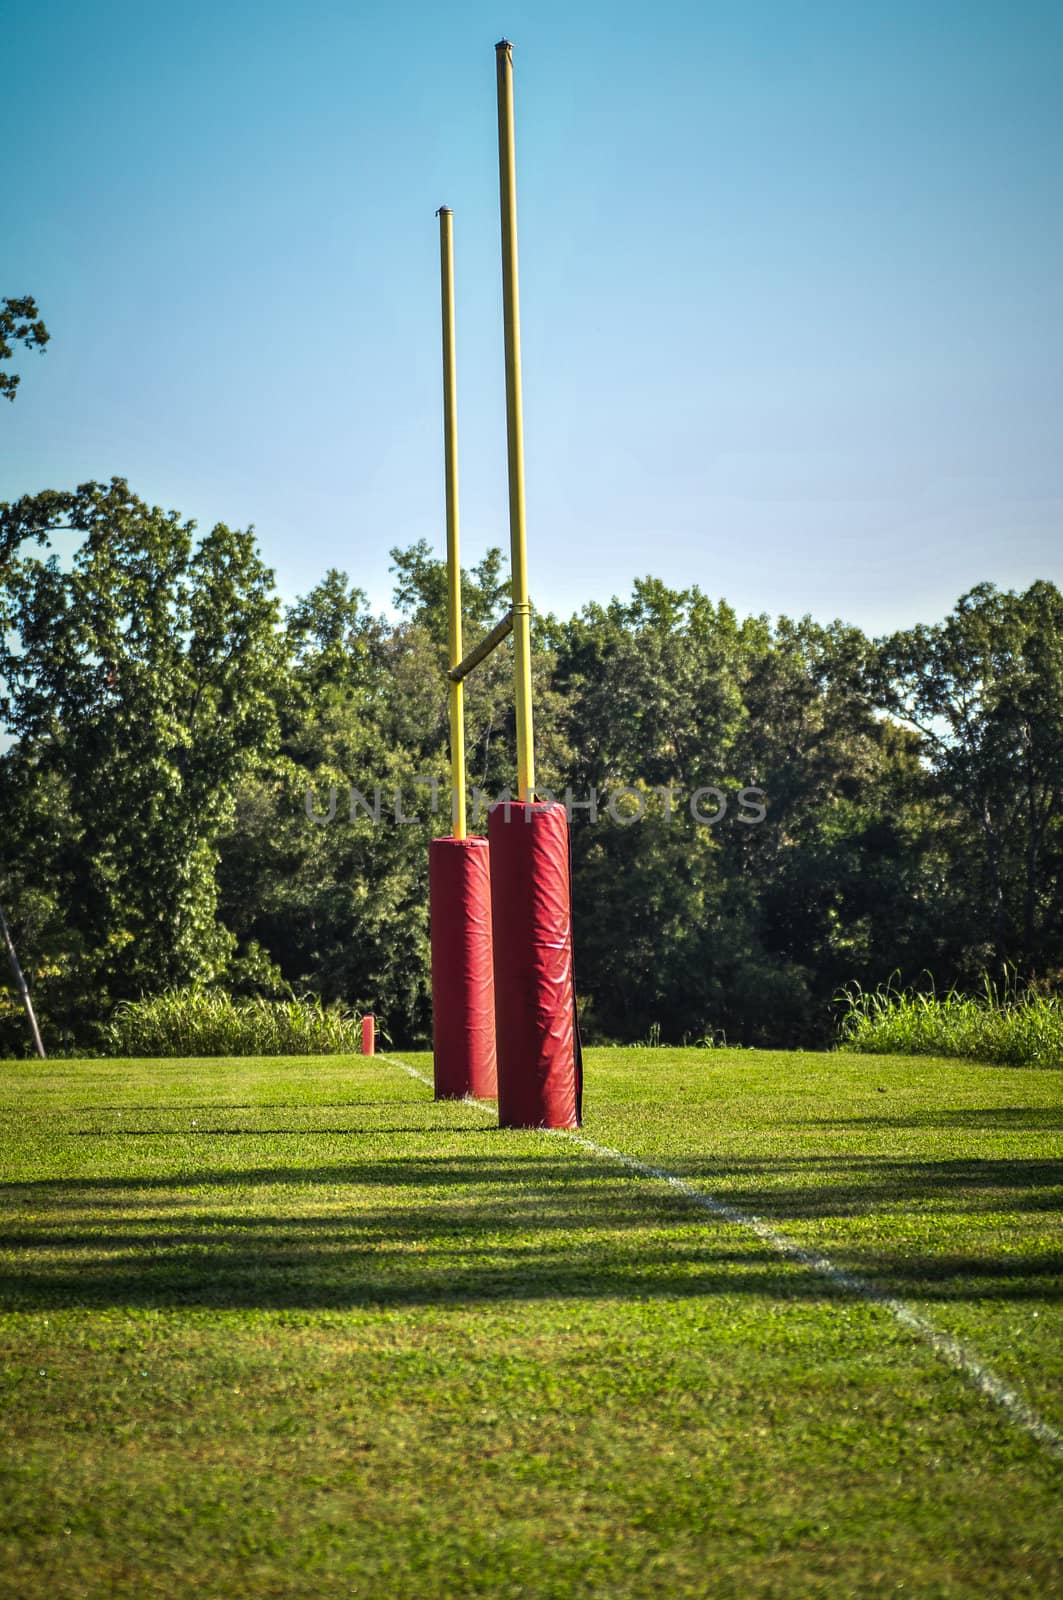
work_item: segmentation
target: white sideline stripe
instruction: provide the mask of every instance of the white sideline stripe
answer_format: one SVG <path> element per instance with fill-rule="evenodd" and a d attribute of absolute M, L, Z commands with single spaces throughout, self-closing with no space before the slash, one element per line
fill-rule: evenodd
<path fill-rule="evenodd" d="M 616 1150 L 603 1146 L 572 1130 L 543 1130 L 552 1137 L 561 1137 L 600 1158 L 614 1162 L 631 1171 L 667 1184 L 701 1209 L 750 1231 L 779 1255 L 802 1266 L 856 1296 L 889 1312 L 897 1322 L 919 1337 L 1051 1453 L 1063 1459 L 1063 1433 L 1044 1421 L 1028 1404 L 963 1345 L 901 1301 L 885 1293 L 868 1280 L 835 1265 L 828 1258 L 808 1250 L 760 1218 L 713 1197 L 675 1175 Z M 431 1078 L 393 1056 L 380 1056 L 429 1087 L 435 1087 Z M 467 1097 L 461 1102 L 493 1115 L 496 1107 Z"/>
<path fill-rule="evenodd" d="M 412 1077 L 434 1090 L 434 1082 L 425 1074 L 397 1058 L 381 1052 L 376 1052 L 377 1059 L 381 1060 L 398 1067 Z"/>

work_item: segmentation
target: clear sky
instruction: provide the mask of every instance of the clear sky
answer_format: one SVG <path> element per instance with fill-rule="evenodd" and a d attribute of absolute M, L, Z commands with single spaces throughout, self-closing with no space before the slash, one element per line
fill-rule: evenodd
<path fill-rule="evenodd" d="M 493 43 L 514 40 L 531 590 L 539 607 L 566 613 L 649 572 L 727 598 L 742 611 L 842 616 L 874 631 L 937 618 L 974 582 L 1063 581 L 1063 14 L 1057 0 L 707 0 L 694 4 L 361 4 L 356 0 L 6 0 L 1 118 L 5 166 L 0 295 L 34 293 L 53 337 L 46 356 L 23 351 L 18 399 L 0 403 L 0 499 L 122 473 L 141 496 L 201 521 L 253 524 L 286 596 L 306 591 L 331 564 L 345 568 L 380 607 L 390 598 L 387 548 L 425 537 L 443 553 L 437 206 L 455 209 L 463 557 L 507 540 Z"/>

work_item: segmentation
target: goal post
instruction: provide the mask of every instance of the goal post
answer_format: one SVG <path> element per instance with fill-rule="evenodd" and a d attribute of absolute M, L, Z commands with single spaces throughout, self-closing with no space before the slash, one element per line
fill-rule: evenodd
<path fill-rule="evenodd" d="M 581 1124 L 582 1066 L 574 990 L 568 814 L 564 805 L 536 800 L 531 669 L 531 608 L 527 576 L 512 45 L 504 39 L 496 45 L 496 61 L 512 609 L 468 655 L 462 656 L 461 577 L 459 542 L 452 212 L 440 207 L 449 664 L 448 695 L 454 816 L 452 835 L 431 841 L 430 865 L 434 1072 L 436 1098 L 498 1095 L 500 1127 L 572 1128 Z M 514 640 L 514 693 L 518 797 L 490 807 L 486 840 L 466 833 L 463 707 L 463 679 L 512 632 Z"/>

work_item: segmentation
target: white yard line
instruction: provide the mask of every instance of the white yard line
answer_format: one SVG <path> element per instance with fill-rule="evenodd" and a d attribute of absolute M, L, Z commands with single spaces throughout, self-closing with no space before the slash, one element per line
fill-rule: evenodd
<path fill-rule="evenodd" d="M 376 1058 L 398 1067 L 409 1075 L 423 1084 L 434 1090 L 434 1084 L 433 1079 L 396 1057 L 380 1052 L 376 1052 Z M 483 1103 L 470 1100 L 468 1103 L 479 1105 Z M 482 1109 L 489 1109 L 485 1104 Z"/>
<path fill-rule="evenodd" d="M 598 1144 L 577 1131 L 567 1130 L 541 1130 L 551 1137 L 563 1138 L 599 1158 L 613 1162 L 641 1176 L 663 1182 L 701 1209 L 750 1231 L 779 1255 L 800 1265 L 856 1296 L 889 1312 L 897 1322 L 916 1335 L 1055 1456 L 1063 1458 L 1063 1434 L 1046 1422 L 968 1349 L 903 1302 L 883 1292 L 871 1282 L 834 1264 L 826 1257 L 804 1247 L 768 1223 L 719 1199 L 676 1176 L 624 1153 Z M 393 1064 L 432 1089 L 432 1079 L 397 1058 L 383 1055 L 379 1058 Z M 494 1116 L 495 1106 L 468 1098 L 462 1102 Z"/>

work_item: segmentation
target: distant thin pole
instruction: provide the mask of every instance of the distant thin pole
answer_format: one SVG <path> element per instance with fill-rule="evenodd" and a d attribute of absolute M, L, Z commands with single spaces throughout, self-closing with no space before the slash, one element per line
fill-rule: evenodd
<path fill-rule="evenodd" d="M 449 666 L 454 669 L 461 661 L 463 651 L 460 566 L 454 290 L 452 211 L 444 206 L 438 210 L 440 237 L 444 434 L 448 599 Z M 464 736 L 464 687 L 461 681 L 448 680 L 453 810 L 453 838 L 466 838 L 466 790 Z"/>
<path fill-rule="evenodd" d="M 21 1001 L 27 1017 L 38 1056 L 43 1060 L 46 1056 L 30 996 L 3 910 L 0 907 L 0 929 Z"/>
<path fill-rule="evenodd" d="M 519 798 L 525 803 L 533 800 L 535 783 L 530 640 L 530 605 L 527 584 L 521 362 L 519 304 L 512 45 L 505 39 L 496 44 L 499 165 L 509 484 L 510 531 L 515 670 L 516 735 Z"/>

